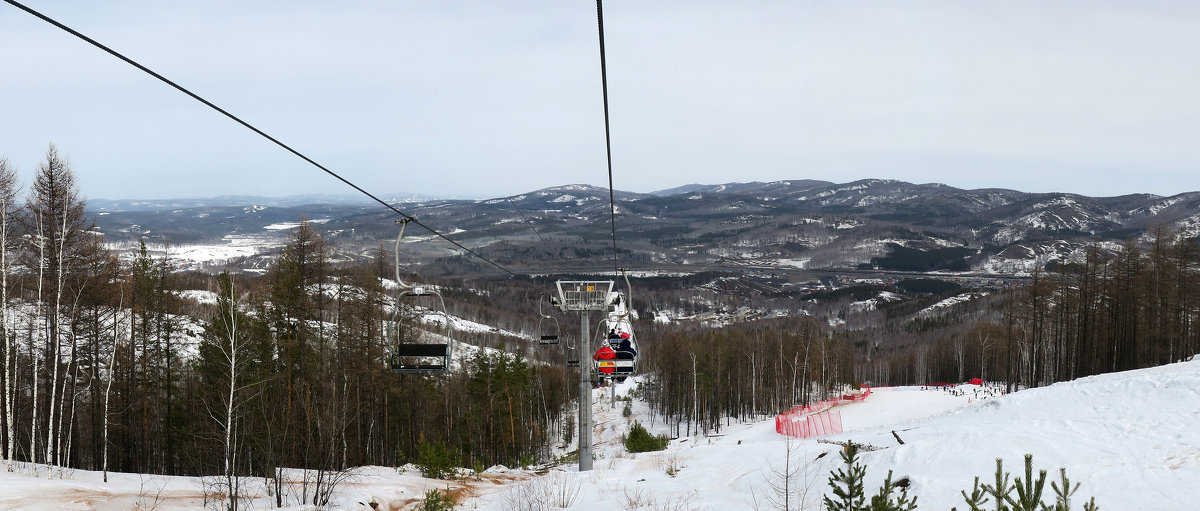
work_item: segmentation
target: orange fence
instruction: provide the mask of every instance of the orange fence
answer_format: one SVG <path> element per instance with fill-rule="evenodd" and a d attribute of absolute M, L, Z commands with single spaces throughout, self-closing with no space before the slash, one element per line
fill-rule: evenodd
<path fill-rule="evenodd" d="M 798 438 L 809 438 L 842 432 L 842 423 L 840 413 L 830 411 L 833 407 L 862 400 L 870 395 L 870 387 L 864 387 L 865 391 L 860 394 L 846 395 L 836 398 L 824 400 L 808 405 L 795 407 L 787 412 L 776 416 L 776 432 Z"/>

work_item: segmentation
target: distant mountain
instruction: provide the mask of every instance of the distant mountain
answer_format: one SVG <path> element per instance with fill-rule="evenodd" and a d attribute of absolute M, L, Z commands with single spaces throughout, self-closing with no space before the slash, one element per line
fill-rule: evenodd
<path fill-rule="evenodd" d="M 679 270 L 725 268 L 860 270 L 871 269 L 1019 274 L 1040 266 L 1080 257 L 1090 244 L 1110 251 L 1129 239 L 1144 243 L 1159 228 L 1193 237 L 1200 235 L 1200 191 L 1165 197 L 1143 194 L 1112 197 L 1092 197 L 1061 193 L 1029 193 L 1004 189 L 963 190 L 936 183 L 918 184 L 892 180 L 867 179 L 843 184 L 812 180 L 688 185 L 647 194 L 615 191 L 617 247 L 622 261 L 632 267 Z M 609 189 L 586 185 L 565 185 L 487 200 L 438 199 L 414 197 L 394 201 L 403 212 L 496 262 L 517 270 L 530 272 L 610 267 L 612 255 Z M 99 229 L 112 244 L 154 238 L 174 245 L 231 243 L 229 236 L 237 236 L 241 243 L 261 242 L 263 247 L 280 247 L 300 218 L 308 218 L 334 245 L 361 256 L 393 242 L 398 231 L 395 213 L 375 203 L 345 196 L 305 196 L 276 199 L 233 197 L 163 201 L 90 201 Z M 455 247 L 413 227 L 407 234 L 404 257 L 441 273 L 486 270 Z"/>
<path fill-rule="evenodd" d="M 87 204 L 88 210 L 101 211 L 159 211 L 183 208 L 202 208 L 259 205 L 275 207 L 291 207 L 318 204 L 355 205 L 377 203 L 366 196 L 361 194 L 304 194 L 284 197 L 273 197 L 228 195 L 206 198 L 184 198 L 143 200 L 139 199 L 89 199 Z M 379 197 L 387 203 L 410 203 L 436 200 L 435 197 L 413 194 L 408 195 L 390 194 Z"/>
<path fill-rule="evenodd" d="M 751 193 L 758 190 L 771 189 L 777 190 L 787 188 L 806 189 L 831 185 L 832 182 L 812 180 L 794 180 L 792 181 L 780 181 L 765 183 L 761 182 L 739 183 L 730 183 L 714 185 L 691 184 L 665 190 L 650 192 L 654 195 L 662 197 L 684 194 L 707 193 Z"/>

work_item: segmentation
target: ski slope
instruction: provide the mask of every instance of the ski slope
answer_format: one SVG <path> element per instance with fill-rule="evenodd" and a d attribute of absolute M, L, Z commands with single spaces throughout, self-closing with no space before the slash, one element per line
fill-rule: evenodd
<path fill-rule="evenodd" d="M 1194 510 L 1200 498 L 1200 364 L 1200 360 L 1143 370 L 1101 375 L 997 397 L 977 397 L 970 385 L 962 395 L 917 387 L 877 388 L 867 400 L 839 407 L 845 432 L 823 440 L 867 443 L 882 449 L 861 454 L 867 466 L 866 491 L 873 493 L 889 469 L 912 480 L 910 492 L 918 496 L 918 509 L 946 510 L 965 507 L 958 491 L 970 489 L 974 475 L 989 480 L 999 456 L 1014 477 L 1020 475 L 1024 453 L 1033 454 L 1035 468 L 1046 469 L 1054 479 L 1060 466 L 1080 485 L 1075 508 L 1092 495 L 1103 510 Z M 813 440 L 791 440 L 775 433 L 773 416 L 755 423 L 729 425 L 716 435 L 676 438 L 665 452 L 626 454 L 620 442 L 632 418 L 661 433 L 669 430 L 636 400 L 631 418 L 621 417 L 622 403 L 611 403 L 609 389 L 595 390 L 596 458 L 592 472 L 578 473 L 573 465 L 554 467 L 545 474 L 499 467 L 454 481 L 424 480 L 416 471 L 367 466 L 335 497 L 333 509 L 370 509 L 366 504 L 374 500 L 383 509 L 412 509 L 427 489 L 452 487 L 461 495 L 459 510 L 557 509 L 564 500 L 572 510 L 657 509 L 692 510 L 771 509 L 771 484 L 779 482 L 789 447 L 793 468 L 801 467 L 793 482 L 792 508 L 816 510 L 830 471 L 839 465 L 838 446 Z M 13 473 L 0 472 L 0 510 L 111 510 L 153 507 L 163 511 L 204 509 L 200 479 L 114 474 L 112 483 L 102 483 L 98 472 L 72 471 L 63 479 L 47 479 L 42 468 L 40 479 L 30 476 L 27 469 Z M 632 391 L 633 379 L 617 387 L 618 397 Z M 259 499 L 253 509 L 267 509 L 267 499 Z M 289 510 L 313 509 L 293 503 Z"/>

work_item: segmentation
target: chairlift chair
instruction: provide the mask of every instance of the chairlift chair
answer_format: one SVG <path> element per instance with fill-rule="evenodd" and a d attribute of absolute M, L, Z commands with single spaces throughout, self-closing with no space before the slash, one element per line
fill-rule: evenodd
<path fill-rule="evenodd" d="M 542 305 L 543 301 L 539 299 L 538 304 L 539 322 L 538 321 L 539 345 L 555 345 L 559 343 L 561 331 L 558 319 L 543 312 Z M 549 296 L 546 301 L 549 303 Z"/>
<path fill-rule="evenodd" d="M 575 368 L 580 367 L 580 359 L 578 347 L 570 346 L 566 349 L 566 363 L 567 367 Z"/>
<path fill-rule="evenodd" d="M 638 362 L 638 350 L 636 337 L 634 333 L 630 309 L 630 302 L 621 291 L 610 292 L 608 299 L 607 316 L 598 326 L 593 345 L 598 347 L 593 356 L 595 374 L 602 378 L 612 378 L 622 381 L 627 377 L 636 374 Z M 631 287 L 626 273 L 622 270 L 627 288 L 631 295 Z"/>
<path fill-rule="evenodd" d="M 454 342 L 451 322 L 441 294 L 437 290 L 427 287 L 406 284 L 400 277 L 399 247 L 409 218 L 398 221 L 402 226 L 395 245 L 396 280 L 401 289 L 397 296 L 392 318 L 392 329 L 394 336 L 390 358 L 391 368 L 394 373 L 405 374 L 443 374 L 448 371 L 453 350 Z M 411 342 L 418 336 L 417 329 L 410 324 L 420 315 L 415 313 L 418 301 L 424 301 L 429 303 L 423 307 L 442 317 L 443 335 L 448 342 Z M 409 314 L 405 314 L 405 303 L 410 303 Z"/>
<path fill-rule="evenodd" d="M 630 321 L 618 312 L 601 321 L 596 331 L 594 346 L 598 347 L 593 353 L 593 364 L 596 375 L 602 378 L 616 378 L 622 380 L 626 377 L 636 374 L 638 359 L 637 346 Z M 611 334 L 617 332 L 616 337 Z M 628 345 L 623 347 L 627 340 Z"/>

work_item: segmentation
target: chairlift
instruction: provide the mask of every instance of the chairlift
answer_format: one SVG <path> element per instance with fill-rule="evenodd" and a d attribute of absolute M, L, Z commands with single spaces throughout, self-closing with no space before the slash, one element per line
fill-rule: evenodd
<path fill-rule="evenodd" d="M 561 331 L 558 319 L 543 312 L 543 301 L 538 299 L 538 306 L 539 320 L 538 324 L 539 340 L 539 345 L 555 345 L 559 343 Z M 546 303 L 550 303 L 550 297 L 547 297 Z"/>
<path fill-rule="evenodd" d="M 440 292 L 430 287 L 406 284 L 400 277 L 399 247 L 409 218 L 398 221 L 402 226 L 395 245 L 395 254 L 396 280 L 401 290 L 397 295 L 395 306 L 391 319 L 392 333 L 390 362 L 392 371 L 401 374 L 445 374 L 448 370 L 454 345 L 451 321 Z M 420 338 L 435 335 L 430 332 L 417 329 L 414 324 L 424 313 L 418 311 L 418 307 L 428 310 L 441 317 L 440 323 L 444 330 L 441 334 L 447 342 L 412 342 Z M 427 305 L 417 305 L 420 301 Z"/>
<path fill-rule="evenodd" d="M 580 366 L 580 350 L 578 345 L 579 343 L 573 340 L 573 336 L 567 335 L 562 340 L 563 352 L 567 367 L 574 368 Z"/>
<path fill-rule="evenodd" d="M 607 317 L 599 323 L 592 346 L 598 346 L 593 355 L 595 373 L 602 378 L 614 378 L 622 381 L 627 377 L 636 374 L 638 363 L 638 350 L 637 339 L 634 333 L 629 299 L 622 292 L 615 291 L 609 293 Z M 632 295 L 631 287 L 626 271 L 622 269 L 622 274 L 626 282 L 627 292 Z"/>
<path fill-rule="evenodd" d="M 577 347 L 573 346 L 568 346 L 566 350 L 566 363 L 567 367 L 574 368 L 580 367 L 580 360 L 579 351 Z"/>

